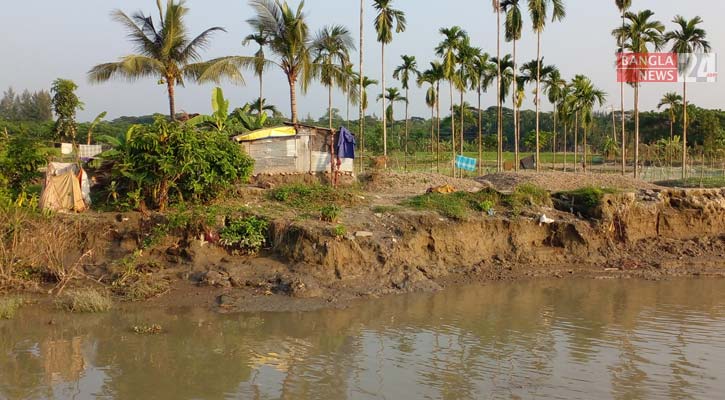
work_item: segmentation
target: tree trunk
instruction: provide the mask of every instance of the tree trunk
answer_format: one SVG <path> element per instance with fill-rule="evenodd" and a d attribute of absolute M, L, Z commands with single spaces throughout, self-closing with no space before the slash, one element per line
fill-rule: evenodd
<path fill-rule="evenodd" d="M 328 86 L 328 111 L 329 129 L 331 130 L 333 129 L 332 114 L 332 85 Z"/>
<path fill-rule="evenodd" d="M 440 120 L 440 82 L 437 82 L 436 87 L 436 119 L 437 129 L 436 152 L 436 169 L 439 174 L 440 172 L 440 135 L 441 131 Z"/>
<path fill-rule="evenodd" d="M 407 159 L 408 151 L 408 146 L 409 124 L 409 100 L 408 102 L 409 96 L 409 91 L 410 90 L 406 89 L 406 94 L 405 117 L 405 139 L 404 153 L 405 151 L 404 158 L 404 168 L 406 172 L 408 169 Z"/>
<path fill-rule="evenodd" d="M 621 76 L 620 89 L 621 113 L 621 173 L 623 177 L 626 173 L 626 131 L 625 120 L 624 97 L 624 79 L 625 75 Z M 625 21 L 625 10 L 622 10 L 622 26 L 624 29 Z M 623 46 L 624 40 L 624 33 L 622 33 L 621 41 Z M 623 48 L 622 46 L 621 51 L 623 53 Z"/>
<path fill-rule="evenodd" d="M 587 173 L 587 126 L 585 122 L 583 125 L 583 172 Z"/>
<path fill-rule="evenodd" d="M 574 141 L 574 172 L 578 172 L 578 131 L 579 127 L 578 122 L 578 112 L 576 112 L 575 115 L 575 120 Z"/>
<path fill-rule="evenodd" d="M 288 77 L 288 81 L 290 88 L 291 115 L 292 124 L 296 125 L 298 123 L 297 114 L 297 108 L 296 85 L 296 75 L 290 74 Z"/>
<path fill-rule="evenodd" d="M 541 31 L 536 33 L 536 100 L 536 172 L 539 172 L 540 167 L 539 146 L 539 107 L 540 99 L 539 90 L 541 86 Z"/>
<path fill-rule="evenodd" d="M 387 170 L 387 155 L 388 157 L 387 148 L 387 123 L 385 89 L 385 68 L 384 64 L 385 60 L 385 44 L 383 43 L 381 47 L 381 54 L 382 58 L 381 67 L 382 73 L 381 77 L 382 87 L 382 96 L 383 128 L 383 139 L 384 161 L 384 166 Z"/>
<path fill-rule="evenodd" d="M 520 161 L 520 156 L 519 152 L 520 146 L 520 136 L 518 122 L 517 102 L 518 92 L 517 94 L 518 87 L 516 77 L 517 68 L 516 63 L 516 41 L 514 38 L 513 43 L 513 92 L 512 96 L 513 104 L 514 128 L 515 163 L 514 167 L 515 171 L 519 171 Z"/>
<path fill-rule="evenodd" d="M 360 171 L 363 172 L 364 167 L 363 163 L 364 155 L 364 110 L 362 98 L 364 89 L 364 77 L 363 73 L 364 51 L 364 0 L 360 0 L 360 34 L 359 57 L 359 97 L 360 95 L 359 104 L 359 124 L 360 146 Z"/>
<path fill-rule="evenodd" d="M 464 151 L 464 111 L 463 104 L 464 100 L 463 99 L 464 93 L 462 89 L 460 92 L 460 101 L 461 99 L 460 106 L 460 136 L 459 141 L 460 151 L 460 155 L 463 155 Z M 462 179 L 464 171 L 460 169 L 459 174 Z"/>
<path fill-rule="evenodd" d="M 435 104 L 434 104 L 432 105 L 431 106 L 431 127 L 430 146 L 430 150 L 431 158 L 435 151 L 434 147 L 435 139 Z M 431 171 L 432 173 L 435 169 L 433 163 L 431 163 Z"/>
<path fill-rule="evenodd" d="M 261 72 L 259 75 L 259 113 L 260 117 L 263 112 L 263 75 Z"/>
<path fill-rule="evenodd" d="M 502 107 L 503 105 L 501 99 L 501 61 L 500 57 L 501 37 L 500 5 L 500 0 L 494 0 L 496 3 L 497 25 L 497 97 L 496 97 L 498 105 L 497 118 L 497 172 L 501 172 L 503 168 L 502 141 Z"/>
<path fill-rule="evenodd" d="M 568 155 L 567 150 L 567 139 L 568 127 L 566 121 L 564 124 L 563 134 L 563 138 L 564 156 L 563 171 L 566 172 L 567 170 L 567 165 L 568 161 L 567 159 Z"/>
<path fill-rule="evenodd" d="M 170 117 L 172 121 L 176 120 L 175 97 L 175 80 L 172 78 L 166 78 L 167 85 L 168 99 L 169 103 L 169 107 Z"/>
<path fill-rule="evenodd" d="M 558 111 L 556 108 L 556 104 L 554 104 L 555 110 L 554 108 L 553 117 L 553 128 L 552 151 L 552 169 L 556 171 L 556 156 L 557 152 L 556 143 L 557 135 Z"/>
<path fill-rule="evenodd" d="M 455 177 L 456 168 L 455 167 L 455 158 L 456 154 L 455 137 L 455 116 L 454 112 L 453 91 L 453 84 L 452 80 L 449 80 L 450 103 L 451 105 L 450 109 L 451 115 L 451 134 L 452 156 L 452 176 Z"/>
<path fill-rule="evenodd" d="M 483 139 L 482 120 L 481 97 L 481 87 L 479 84 L 478 91 L 478 174 L 481 175 L 483 174 Z"/>
<path fill-rule="evenodd" d="M 687 179 L 687 133 L 688 123 L 687 100 L 687 87 L 686 82 L 683 82 L 683 126 L 682 149 L 682 179 Z"/>
<path fill-rule="evenodd" d="M 640 139 L 639 134 L 639 83 L 637 83 L 634 88 L 634 93 L 635 103 L 634 107 L 635 117 L 635 138 L 634 161 L 634 177 L 636 180 L 639 176 L 639 143 Z"/>

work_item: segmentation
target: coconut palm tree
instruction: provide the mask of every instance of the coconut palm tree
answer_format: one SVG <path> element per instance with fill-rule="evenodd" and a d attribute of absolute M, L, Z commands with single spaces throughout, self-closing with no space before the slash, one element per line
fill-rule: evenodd
<path fill-rule="evenodd" d="M 480 53 L 474 58 L 471 73 L 471 89 L 476 90 L 478 97 L 478 158 L 479 174 L 483 174 L 483 128 L 481 99 L 482 93 L 486 91 L 493 81 L 497 76 L 497 64 L 491 63 L 489 53 Z"/>
<path fill-rule="evenodd" d="M 625 13 L 625 22 L 624 26 L 613 31 L 615 37 L 624 37 L 623 48 L 633 53 L 644 54 L 649 53 L 649 46 L 652 45 L 655 51 L 659 50 L 664 43 L 663 34 L 665 28 L 661 22 L 651 19 L 655 14 L 650 10 L 645 10 L 637 13 L 631 12 Z M 634 177 L 639 178 L 639 89 L 640 85 L 638 76 L 633 78 L 634 91 L 635 135 L 634 154 Z"/>
<path fill-rule="evenodd" d="M 226 32 L 222 27 L 214 27 L 207 29 L 194 38 L 189 38 L 184 20 L 189 10 L 183 0 L 176 1 L 168 0 L 164 9 L 160 0 L 157 0 L 159 19 L 157 26 L 151 15 L 147 16 L 140 12 L 129 15 L 120 10 L 112 11 L 112 18 L 124 26 L 129 33 L 129 39 L 135 45 L 136 53 L 122 57 L 119 61 L 96 65 L 88 73 L 89 80 L 93 83 L 101 83 L 117 77 L 133 81 L 140 78 L 153 77 L 158 78 L 160 83 L 166 84 L 169 106 L 169 114 L 172 120 L 176 118 L 175 99 L 175 85 L 183 86 L 186 80 L 193 81 L 199 80 L 200 76 L 207 71 L 209 64 L 201 61 L 200 51 L 207 47 L 213 34 L 217 32 Z M 242 75 L 237 71 L 216 70 L 208 72 L 208 79 L 218 81 L 223 77 L 227 77 L 242 82 Z"/>
<path fill-rule="evenodd" d="M 675 92 L 667 92 L 662 98 L 656 107 L 659 109 L 666 106 L 668 110 L 670 126 L 670 131 L 669 140 L 666 147 L 667 149 L 668 164 L 671 168 L 672 164 L 671 153 L 669 152 L 674 134 L 674 123 L 676 122 L 676 118 L 678 110 L 682 107 L 683 103 L 683 97 Z"/>
<path fill-rule="evenodd" d="M 262 98 L 258 98 L 249 103 L 248 103 L 250 110 L 254 110 L 260 115 L 266 111 L 269 111 L 271 115 L 275 115 L 280 114 L 276 106 L 267 103 L 267 99 Z"/>
<path fill-rule="evenodd" d="M 408 102 L 407 98 L 403 97 L 400 92 L 398 88 L 387 88 L 384 94 L 378 95 L 378 101 L 383 100 L 383 101 L 387 100 L 388 104 L 386 111 L 387 117 L 390 121 L 391 135 L 395 134 L 394 133 L 394 104 L 397 102 Z"/>
<path fill-rule="evenodd" d="M 518 138 L 520 138 L 518 119 L 518 102 L 516 98 L 518 95 L 518 87 L 516 75 L 517 71 L 516 58 L 516 42 L 521 39 L 522 35 L 523 21 L 521 10 L 519 6 L 519 0 L 505 0 L 501 3 L 502 11 L 506 14 L 505 25 L 505 40 L 512 43 L 513 50 L 512 54 L 513 67 L 513 90 L 514 96 L 513 103 L 513 112 L 517 122 L 514 125 L 514 136 L 516 139 L 516 146 L 515 159 L 516 169 L 518 169 L 519 163 L 519 153 Z"/>
<path fill-rule="evenodd" d="M 518 81 L 514 79 L 513 84 L 519 86 L 521 90 L 513 93 L 514 99 L 514 104 L 517 110 L 523 99 L 523 94 L 525 85 L 536 82 L 538 77 L 544 84 L 549 78 L 552 73 L 557 72 L 558 74 L 558 69 L 552 65 L 544 65 L 542 58 L 539 64 L 536 60 L 532 60 L 522 65 L 520 69 L 521 76 L 520 74 Z M 515 138 L 516 147 L 515 154 L 517 168 L 518 170 L 519 156 L 519 151 L 520 135 L 520 115 L 516 112 L 514 112 L 515 120 L 514 126 L 517 126 Z M 535 97 L 533 102 L 537 103 L 541 98 Z"/>
<path fill-rule="evenodd" d="M 250 34 L 244 38 L 243 45 L 249 45 L 250 43 L 254 43 L 260 47 L 255 54 L 256 61 L 254 65 L 254 72 L 259 80 L 259 99 L 263 99 L 263 75 L 266 68 L 264 48 L 268 43 L 268 35 L 263 31 L 260 30 L 255 33 Z M 263 111 L 260 107 L 259 111 L 260 115 Z M 261 102 L 258 103 L 261 107 Z"/>
<path fill-rule="evenodd" d="M 435 50 L 437 55 L 442 57 L 443 70 L 445 78 L 449 83 L 451 122 L 451 139 L 453 156 L 452 165 L 452 172 L 455 177 L 455 154 L 456 150 L 455 143 L 455 118 L 453 118 L 453 93 L 455 82 L 459 76 L 456 69 L 458 62 L 458 54 L 468 36 L 466 32 L 456 25 L 450 28 L 442 28 L 438 31 L 445 37 Z"/>
<path fill-rule="evenodd" d="M 501 65 L 501 54 L 500 50 L 501 40 L 501 21 L 500 21 L 502 9 L 501 4 L 501 0 L 492 0 L 492 4 L 493 10 L 496 14 L 497 18 L 497 50 L 495 59 L 497 64 L 497 83 L 496 81 L 497 93 L 496 98 L 500 100 L 501 96 L 500 90 L 502 86 L 501 77 L 502 72 Z M 497 109 L 497 172 L 501 172 L 503 169 L 503 157 L 502 138 L 503 134 L 502 127 L 502 113 L 503 103 L 499 101 Z"/>
<path fill-rule="evenodd" d="M 548 75 L 547 79 L 543 80 L 543 89 L 545 94 L 547 94 L 549 102 L 553 105 L 554 109 L 553 114 L 553 131 L 552 146 L 553 158 L 552 163 L 555 168 L 556 163 L 557 147 L 556 145 L 560 103 L 564 101 L 565 89 L 568 83 L 561 76 L 561 74 L 558 69 L 553 71 Z"/>
<path fill-rule="evenodd" d="M 416 80 L 420 77 L 420 73 L 417 68 L 417 62 L 415 56 L 401 55 L 403 63 L 394 70 L 393 77 L 401 82 L 401 86 L 405 91 L 405 98 L 409 100 L 409 84 L 411 77 L 415 78 Z M 405 116 L 405 139 L 404 162 L 405 170 L 407 171 L 408 138 L 409 134 L 409 102 L 406 101 Z"/>
<path fill-rule="evenodd" d="M 347 28 L 339 25 L 329 27 L 325 27 L 319 31 L 311 45 L 310 51 L 313 61 L 321 82 L 328 90 L 328 106 L 329 128 L 332 129 L 332 92 L 335 85 L 346 90 L 349 77 L 345 73 L 346 66 L 350 63 L 349 51 L 355 47 L 353 40 Z"/>
<path fill-rule="evenodd" d="M 703 23 L 703 19 L 698 16 L 690 20 L 678 15 L 672 20 L 680 29 L 665 33 L 665 40 L 672 43 L 672 53 L 687 54 L 697 52 L 709 53 L 711 49 L 710 43 L 706 40 L 706 31 L 698 26 Z M 686 178 L 687 173 L 686 169 L 687 155 L 687 133 L 688 123 L 687 100 L 687 84 L 686 79 L 683 82 L 683 129 L 682 142 L 683 146 L 682 165 L 682 179 Z M 692 60 L 685 60 L 688 64 Z"/>
<path fill-rule="evenodd" d="M 377 39 L 381 44 L 381 86 L 385 91 L 385 46 L 391 43 L 393 38 L 393 32 L 400 33 L 405 31 L 406 27 L 406 19 L 403 11 L 392 8 L 392 4 L 393 0 L 373 0 L 373 5 L 377 12 L 374 23 L 377 35 Z M 384 92 L 379 96 L 382 100 L 383 118 L 383 138 L 384 158 L 387 159 L 387 134 L 386 117 L 387 119 L 386 98 Z"/>
<path fill-rule="evenodd" d="M 360 138 L 360 148 L 361 158 L 360 156 L 361 169 L 362 171 L 362 161 L 365 148 L 365 132 L 364 125 L 365 113 L 369 105 L 368 100 L 367 88 L 373 85 L 377 85 L 379 82 L 370 78 L 366 76 L 361 80 L 363 81 L 362 90 L 360 93 L 360 105 L 363 110 L 362 118 L 363 122 L 361 125 Z"/>
<path fill-rule="evenodd" d="M 537 35 L 537 60 L 541 60 L 541 34 L 545 28 L 549 13 L 549 8 L 551 5 L 551 21 L 559 21 L 566 16 L 563 0 L 527 0 L 532 23 L 533 30 Z M 537 74 L 535 97 L 534 101 L 536 106 L 536 168 L 538 173 L 540 166 L 540 145 L 539 141 L 540 127 L 540 93 L 541 77 L 540 70 Z"/>
<path fill-rule="evenodd" d="M 438 95 L 436 91 L 436 82 L 438 81 L 431 70 L 427 70 L 419 74 L 417 81 L 417 85 L 420 87 L 424 84 L 428 84 L 429 86 L 426 91 L 425 98 L 426 104 L 431 110 L 431 123 L 430 146 L 430 151 L 432 155 L 435 151 L 434 147 L 435 139 L 435 109 L 438 99 L 437 100 Z M 433 170 L 433 164 L 431 164 L 431 170 Z"/>
<path fill-rule="evenodd" d="M 624 97 L 624 86 L 625 80 L 620 78 L 620 91 L 621 113 L 621 174 L 624 176 L 626 172 L 626 131 L 625 120 Z M 615 0 L 616 5 L 621 14 L 622 22 L 622 31 L 620 37 L 617 39 L 619 43 L 619 50 L 620 54 L 624 52 L 624 47 L 625 37 L 624 33 L 625 21 L 625 14 L 631 6 L 633 0 Z"/>
<path fill-rule="evenodd" d="M 597 103 L 600 107 L 604 104 L 606 97 L 606 93 L 594 86 L 588 77 L 581 75 L 577 75 L 573 81 L 573 96 L 576 100 L 577 107 L 580 113 L 583 130 L 583 160 L 585 167 L 587 160 L 587 140 L 588 130 L 593 121 L 592 113 L 593 109 Z"/>

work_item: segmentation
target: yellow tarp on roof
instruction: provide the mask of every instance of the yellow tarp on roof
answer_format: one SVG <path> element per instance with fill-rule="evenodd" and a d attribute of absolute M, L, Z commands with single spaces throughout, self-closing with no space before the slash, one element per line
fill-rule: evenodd
<path fill-rule="evenodd" d="M 233 137 L 236 142 L 246 142 L 270 138 L 287 137 L 296 135 L 296 129 L 292 126 L 285 126 L 281 127 L 277 127 L 259 130 L 247 133 Z"/>

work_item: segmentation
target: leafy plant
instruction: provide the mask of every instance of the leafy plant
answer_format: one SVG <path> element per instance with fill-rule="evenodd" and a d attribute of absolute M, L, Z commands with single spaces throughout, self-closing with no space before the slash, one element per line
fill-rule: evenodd
<path fill-rule="evenodd" d="M 328 222 L 334 222 L 338 221 L 342 213 L 341 207 L 334 205 L 323 206 L 320 210 L 321 220 Z"/>
<path fill-rule="evenodd" d="M 220 242 L 223 246 L 239 249 L 247 252 L 251 254 L 257 253 L 266 242 L 268 233 L 269 224 L 266 220 L 253 216 L 243 218 L 235 219 L 228 222 L 227 226 L 223 227 L 219 232 Z"/>
<path fill-rule="evenodd" d="M 332 235 L 335 237 L 339 238 L 344 237 L 347 233 L 347 228 L 343 225 L 342 224 L 335 226 L 331 231 Z"/>
<path fill-rule="evenodd" d="M 55 125 L 55 132 L 57 137 L 63 140 L 73 141 L 76 135 L 77 129 L 75 118 L 77 109 L 83 110 L 83 105 L 75 93 L 75 90 L 79 87 L 73 81 L 64 79 L 56 79 L 53 83 L 51 90 L 53 94 L 52 102 L 54 111 L 58 118 Z"/>

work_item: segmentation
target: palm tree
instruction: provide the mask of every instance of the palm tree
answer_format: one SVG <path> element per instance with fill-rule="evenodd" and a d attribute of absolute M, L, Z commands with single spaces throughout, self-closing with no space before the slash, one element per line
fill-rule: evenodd
<path fill-rule="evenodd" d="M 436 155 L 436 171 L 440 173 L 440 92 L 440 84 L 445 78 L 444 68 L 442 63 L 438 61 L 434 61 L 430 63 L 430 69 L 426 70 L 423 74 L 429 77 L 435 86 L 435 98 L 436 116 L 435 120 L 436 128 L 436 147 L 435 151 Z"/>
<path fill-rule="evenodd" d="M 360 139 L 361 167 L 360 167 L 362 171 L 362 154 L 364 154 L 365 146 L 365 132 L 364 125 L 365 113 L 368 107 L 368 100 L 367 89 L 369 86 L 376 85 L 379 83 L 377 80 L 373 80 L 366 76 L 362 80 L 362 90 L 360 93 L 360 105 L 363 111 L 362 117 L 363 123 L 361 123 Z"/>
<path fill-rule="evenodd" d="M 624 97 L 624 85 L 625 81 L 624 79 L 620 79 L 621 123 L 621 174 L 624 176 L 626 172 L 626 133 L 625 120 Z M 620 54 L 624 52 L 624 48 L 623 48 L 625 40 L 624 30 L 625 24 L 625 15 L 627 11 L 631 6 L 632 0 L 615 0 L 616 5 L 621 14 L 622 22 L 622 31 L 620 37 L 616 39 L 619 41 L 620 46 L 619 50 Z"/>
<path fill-rule="evenodd" d="M 259 99 L 263 99 L 263 73 L 266 68 L 264 48 L 268 43 L 268 35 L 263 31 L 260 30 L 255 33 L 250 34 L 244 38 L 243 43 L 245 46 L 253 42 L 259 46 L 259 50 L 255 53 L 255 57 L 257 60 L 254 65 L 254 71 L 259 80 Z M 263 111 L 260 107 L 259 111 L 260 115 Z M 261 102 L 259 104 L 261 107 Z"/>
<path fill-rule="evenodd" d="M 573 81 L 573 96 L 576 100 L 577 107 L 581 115 L 582 127 L 584 128 L 583 139 L 583 160 L 585 167 L 587 162 L 587 139 L 588 129 L 591 125 L 593 121 L 592 112 L 595 104 L 603 105 L 606 98 L 606 93 L 594 86 L 588 77 L 581 75 L 577 75 Z"/>
<path fill-rule="evenodd" d="M 458 54 L 467 37 L 467 33 L 457 26 L 449 28 L 441 28 L 439 31 L 444 37 L 443 41 L 435 49 L 437 55 L 443 58 L 442 62 L 445 79 L 449 81 L 450 95 L 451 129 L 451 139 L 453 156 L 452 165 L 452 172 L 455 177 L 455 154 L 456 150 L 455 143 L 455 119 L 453 116 L 453 93 L 455 82 L 458 78 L 456 67 L 458 63 Z"/>
<path fill-rule="evenodd" d="M 499 95 L 498 102 L 500 107 L 502 107 L 509 93 L 510 87 L 512 86 L 513 76 L 513 63 L 511 55 L 507 53 L 500 61 L 496 58 L 492 59 L 492 61 L 501 67 L 498 82 L 500 83 L 497 91 Z M 498 147 L 499 147 L 501 162 L 501 170 L 503 170 L 503 129 L 498 139 Z"/>
<path fill-rule="evenodd" d="M 537 60 L 541 60 L 541 35 L 546 25 L 548 17 L 548 9 L 550 5 L 552 6 L 551 15 L 552 22 L 563 19 L 566 15 L 563 0 L 527 0 L 533 28 L 537 35 Z M 539 142 L 540 126 L 540 89 L 541 79 L 540 70 L 537 73 L 535 97 L 534 101 L 536 106 L 536 170 L 539 171 L 540 167 L 540 146 Z"/>
<path fill-rule="evenodd" d="M 516 75 L 517 70 L 516 61 L 516 42 L 521 39 L 522 35 L 523 20 L 521 11 L 519 5 L 519 0 L 504 0 L 501 5 L 503 11 L 506 15 L 505 24 L 505 40 L 512 42 L 513 50 L 512 56 L 513 66 L 513 91 L 514 95 L 513 100 L 513 111 L 515 119 L 514 128 L 514 137 L 516 138 L 515 164 L 517 171 L 519 164 L 519 149 L 518 140 L 520 136 L 518 120 L 518 100 L 517 102 L 518 91 Z"/>
<path fill-rule="evenodd" d="M 175 120 L 175 85 L 183 86 L 186 80 L 194 81 L 199 80 L 200 76 L 207 71 L 209 64 L 201 61 L 200 51 L 207 47 L 213 33 L 226 31 L 220 27 L 209 28 L 193 39 L 188 36 L 184 19 L 189 10 L 184 4 L 183 0 L 176 1 L 168 0 L 164 10 L 160 0 L 156 0 L 159 14 L 159 25 L 157 26 L 152 17 L 139 12 L 129 16 L 120 10 L 112 11 L 112 18 L 124 26 L 129 33 L 129 37 L 136 49 L 137 53 L 122 57 L 119 61 L 96 65 L 88 73 L 89 80 L 93 83 L 101 83 L 117 77 L 133 81 L 140 78 L 151 77 L 159 78 L 159 82 L 166 84 L 169 106 L 169 116 Z M 223 71 L 217 70 L 208 73 L 209 79 L 217 81 L 225 76 L 242 82 L 242 76 L 236 71 Z"/>
<path fill-rule="evenodd" d="M 431 155 L 435 152 L 434 148 L 435 138 L 435 109 L 438 99 L 438 95 L 436 91 L 436 84 L 437 80 L 432 71 L 433 70 L 427 70 L 418 75 L 417 84 L 420 88 L 424 83 L 430 85 L 426 91 L 425 98 L 426 104 L 431 110 L 431 124 L 430 147 Z M 433 164 L 431 164 L 431 170 L 433 170 Z"/>
<path fill-rule="evenodd" d="M 462 43 L 458 55 L 458 59 L 459 69 L 457 75 L 456 85 L 460 93 L 460 104 L 463 108 L 464 100 L 464 96 L 469 86 L 473 84 L 473 79 L 476 75 L 475 66 L 475 60 L 481 55 L 482 51 L 480 48 L 472 47 L 470 44 L 470 40 L 467 36 Z M 460 113 L 460 138 L 459 142 L 460 148 L 460 153 L 463 154 L 464 150 L 464 117 L 463 113 Z"/>
<path fill-rule="evenodd" d="M 710 43 L 706 40 L 706 31 L 698 26 L 704 21 L 698 16 L 688 21 L 683 16 L 676 16 L 673 21 L 680 29 L 665 33 L 665 40 L 672 43 L 672 52 L 682 54 L 698 52 L 709 53 L 711 49 Z M 682 142 L 683 146 L 682 163 L 682 178 L 685 179 L 687 174 L 686 168 L 687 156 L 687 131 L 688 123 L 687 100 L 687 82 L 685 78 L 683 82 L 683 129 Z M 692 60 L 685 60 L 688 64 Z"/>
<path fill-rule="evenodd" d="M 669 140 L 667 145 L 667 149 L 668 163 L 671 168 L 672 164 L 671 153 L 669 152 L 674 134 L 674 124 L 676 121 L 676 115 L 677 111 L 683 104 L 683 99 L 680 95 L 675 92 L 667 92 L 663 97 L 658 104 L 657 107 L 659 109 L 666 106 L 668 107 L 668 111 L 670 124 L 670 133 Z"/>
<path fill-rule="evenodd" d="M 534 82 L 538 79 L 545 83 L 549 78 L 551 74 L 558 71 L 557 67 L 550 65 L 544 65 L 542 58 L 538 64 L 536 60 L 532 60 L 522 65 L 520 69 L 521 74 L 518 80 L 514 79 L 513 84 L 520 86 L 521 90 L 513 93 L 515 107 L 521 104 L 525 85 Z M 515 143 L 516 143 L 516 167 L 518 170 L 519 156 L 519 148 L 518 148 L 520 140 L 520 117 L 517 112 L 514 113 L 515 119 L 514 125 L 519 128 L 516 129 Z M 539 97 L 535 97 L 533 102 L 537 103 L 540 99 Z"/>
<path fill-rule="evenodd" d="M 472 90 L 476 90 L 478 97 L 478 158 L 479 174 L 483 174 L 483 128 L 481 99 L 482 93 L 486 91 L 497 75 L 496 65 L 491 62 L 489 54 L 482 53 L 477 55 L 473 61 L 473 65 L 471 79 Z"/>
<path fill-rule="evenodd" d="M 326 27 L 319 31 L 310 48 L 311 54 L 316 69 L 319 74 L 321 83 L 328 89 L 328 108 L 329 128 L 332 129 L 332 91 L 334 85 L 346 89 L 347 87 L 348 78 L 345 74 L 345 68 L 350 62 L 349 51 L 355 46 L 347 28 L 337 25 L 330 27 Z"/>
<path fill-rule="evenodd" d="M 373 0 L 373 5 L 378 12 L 374 22 L 377 35 L 377 39 L 381 44 L 381 86 L 385 90 L 385 46 L 393 41 L 393 31 L 400 33 L 405 31 L 406 27 L 406 19 L 403 11 L 392 8 L 392 0 Z M 386 107 L 384 91 L 380 96 L 382 98 L 383 120 L 383 139 L 384 157 L 387 161 L 387 144 Z"/>
<path fill-rule="evenodd" d="M 360 94 L 359 109 L 359 132 L 361 145 L 360 146 L 360 172 L 362 173 L 364 169 L 364 165 L 363 161 L 364 157 L 364 119 L 365 107 L 363 107 L 363 97 L 365 89 L 364 80 L 365 78 L 363 69 L 364 59 L 364 0 L 360 0 L 359 29 L 359 67 L 358 76 L 359 80 L 358 93 Z"/>
<path fill-rule="evenodd" d="M 553 132 L 552 145 L 553 159 L 552 163 L 555 169 L 556 162 L 557 148 L 556 144 L 559 112 L 560 107 L 559 106 L 564 99 L 564 94 L 567 83 L 561 76 L 560 71 L 556 70 L 548 74 L 548 78 L 543 81 L 544 86 L 543 91 L 547 94 L 549 102 L 553 105 L 554 109 L 553 114 Z"/>
<path fill-rule="evenodd" d="M 625 22 L 624 26 L 613 31 L 614 37 L 624 37 L 624 41 L 621 47 L 634 53 L 645 54 L 649 52 L 648 46 L 652 45 L 655 51 L 659 50 L 664 42 L 662 35 L 664 31 L 664 26 L 661 22 L 649 19 L 655 14 L 650 10 L 645 10 L 638 13 L 628 12 L 625 15 Z M 634 89 L 635 134 L 634 157 L 634 177 L 639 178 L 639 77 L 634 77 L 633 81 Z"/>
<path fill-rule="evenodd" d="M 409 82 L 411 77 L 417 79 L 420 77 L 420 73 L 417 68 L 417 62 L 415 56 L 401 55 L 403 63 L 394 70 L 393 78 L 400 80 L 402 88 L 405 90 L 405 98 L 409 100 Z M 405 138 L 404 163 L 405 169 L 407 172 L 408 137 L 409 135 L 409 102 L 406 101 L 405 116 Z"/>
<path fill-rule="evenodd" d="M 493 10 L 496 14 L 497 18 L 497 50 L 495 59 L 497 64 L 497 80 L 496 84 L 497 88 L 497 99 L 501 98 L 500 90 L 502 85 L 501 78 L 502 71 L 501 66 L 501 54 L 500 50 L 501 38 L 501 22 L 500 20 L 502 9 L 500 0 L 492 0 L 492 4 Z M 497 172 L 501 172 L 503 169 L 503 160 L 502 137 L 503 133 L 502 128 L 502 111 L 503 103 L 499 101 L 498 103 L 497 116 Z"/>
<path fill-rule="evenodd" d="M 385 116 L 390 120 L 391 136 L 394 132 L 394 102 L 400 102 L 404 101 L 407 103 L 407 98 L 403 97 L 400 92 L 398 88 L 387 88 L 383 94 L 378 95 L 378 101 L 383 100 L 383 101 L 388 100 L 388 106 L 385 111 L 387 115 Z"/>
<path fill-rule="evenodd" d="M 261 115 L 263 112 L 268 111 L 273 115 L 277 115 L 279 112 L 275 106 L 271 104 L 267 104 L 266 99 L 262 98 L 258 98 L 248 104 L 250 109 L 251 110 L 255 110 Z"/>

